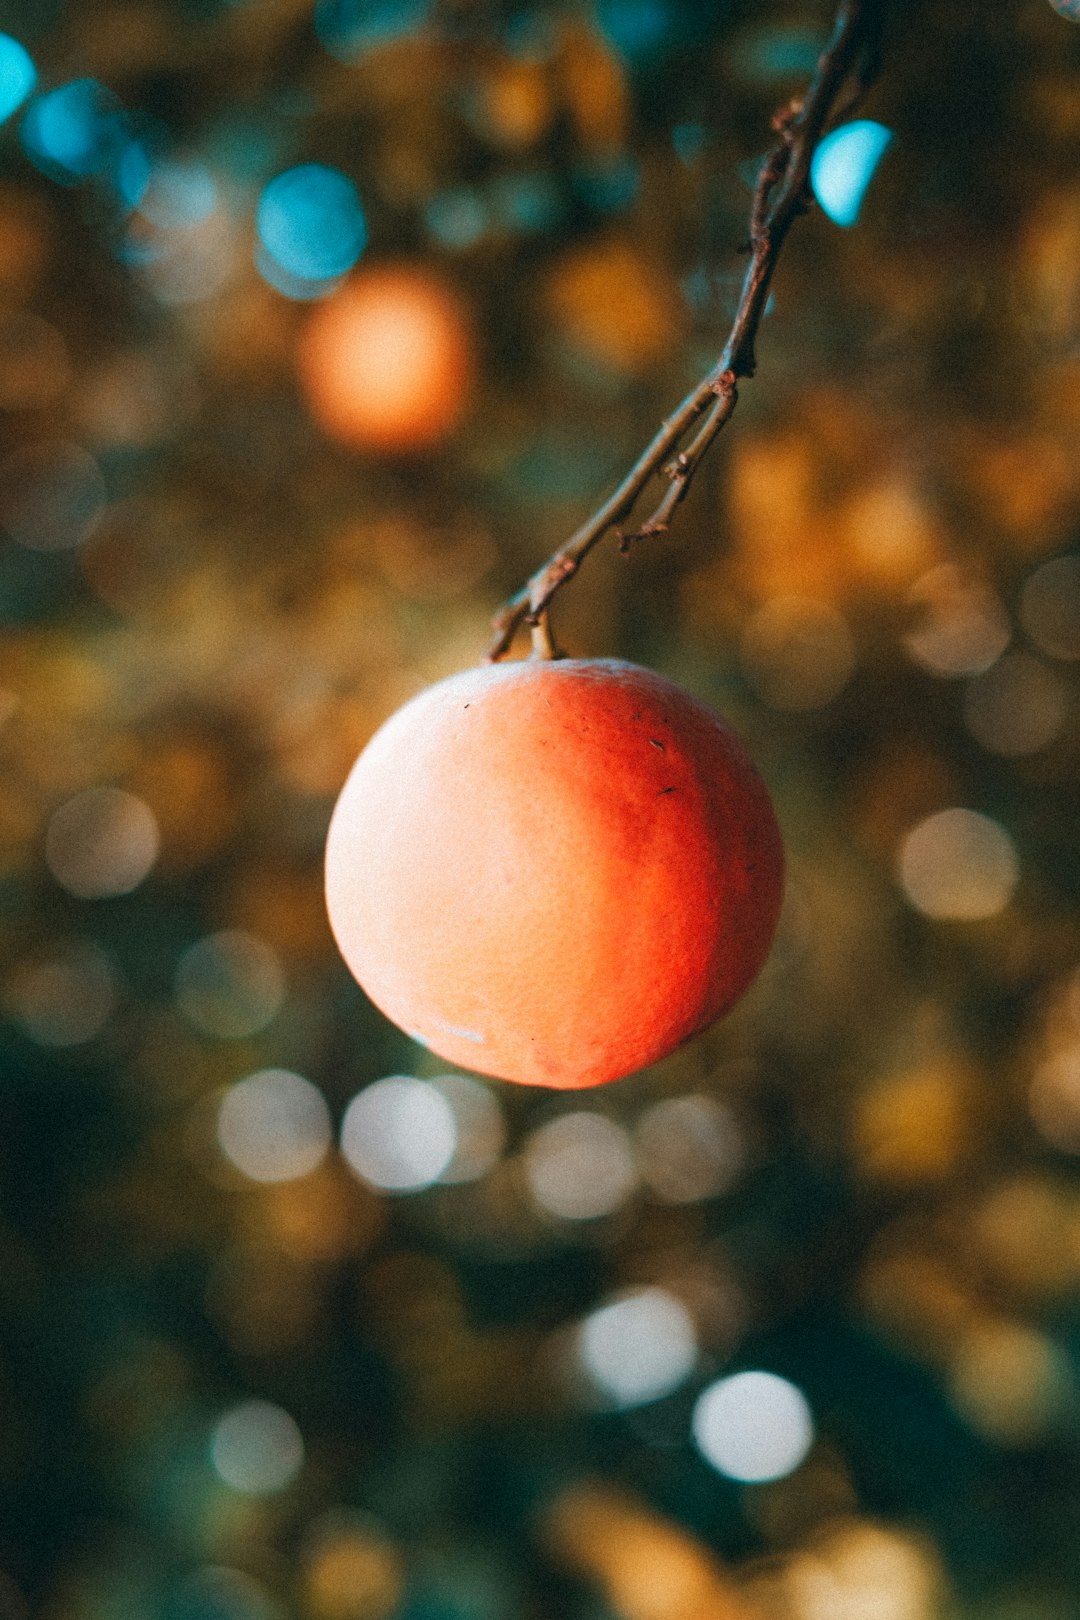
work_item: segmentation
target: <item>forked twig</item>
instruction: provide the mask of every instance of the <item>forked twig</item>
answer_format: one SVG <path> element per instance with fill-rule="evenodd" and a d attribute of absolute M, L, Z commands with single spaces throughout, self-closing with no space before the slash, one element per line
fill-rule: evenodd
<path fill-rule="evenodd" d="M 830 117 L 845 116 L 876 74 L 878 63 L 878 0 L 840 0 L 832 35 L 804 97 L 781 110 L 772 121 L 779 138 L 762 165 L 755 185 L 750 220 L 750 258 L 733 324 L 718 362 L 664 422 L 624 480 L 600 507 L 506 603 L 492 621 L 496 635 L 487 655 L 490 662 L 505 656 L 520 626 L 541 627 L 534 639 L 534 656 L 556 656 L 548 624 L 548 609 L 555 594 L 578 569 L 583 558 L 609 531 L 618 530 L 620 549 L 625 552 L 636 541 L 665 531 L 677 506 L 681 503 L 707 450 L 736 409 L 738 380 L 755 372 L 755 343 L 779 254 L 793 220 L 808 207 L 810 165 Z M 659 473 L 667 484 L 651 516 L 630 532 L 620 530 L 646 486 Z M 850 78 L 855 77 L 855 97 L 841 103 L 841 93 Z M 680 448 L 701 417 L 705 417 L 684 447 Z"/>

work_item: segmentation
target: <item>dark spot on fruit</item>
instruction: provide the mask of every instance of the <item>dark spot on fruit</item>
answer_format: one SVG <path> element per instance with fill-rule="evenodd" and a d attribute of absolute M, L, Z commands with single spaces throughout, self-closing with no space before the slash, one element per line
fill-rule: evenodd
<path fill-rule="evenodd" d="M 664 788 L 658 791 L 658 796 L 669 794 L 675 791 L 675 787 L 673 785 Z"/>
<path fill-rule="evenodd" d="M 664 753 L 665 747 L 663 743 L 657 739 L 653 738 L 650 738 L 650 743 Z"/>

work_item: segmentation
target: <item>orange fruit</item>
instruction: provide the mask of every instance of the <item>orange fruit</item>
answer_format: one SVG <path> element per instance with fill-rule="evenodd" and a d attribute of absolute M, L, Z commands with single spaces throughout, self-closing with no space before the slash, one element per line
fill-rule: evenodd
<path fill-rule="evenodd" d="M 668 679 L 622 660 L 558 659 L 503 663 L 465 670 L 420 693 L 384 723 L 358 758 L 335 807 L 327 843 L 326 886 L 330 922 L 346 963 L 374 1003 L 407 1033 L 456 1065 L 527 1084 L 575 1089 L 611 1081 L 657 1061 L 711 1023 L 743 993 L 762 966 L 776 926 L 783 883 L 783 849 L 768 793 L 742 745 L 722 720 Z"/>
<path fill-rule="evenodd" d="M 299 341 L 296 359 L 300 383 L 313 416 L 330 437 L 352 447 L 392 453 L 423 449 L 442 439 L 456 426 L 466 403 L 473 370 L 472 343 L 460 304 L 442 282 L 425 270 L 401 264 L 385 264 L 361 272 L 315 309 Z"/>

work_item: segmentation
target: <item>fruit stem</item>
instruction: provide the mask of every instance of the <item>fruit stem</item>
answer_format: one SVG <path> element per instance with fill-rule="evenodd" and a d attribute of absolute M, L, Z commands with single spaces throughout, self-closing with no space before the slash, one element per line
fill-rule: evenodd
<path fill-rule="evenodd" d="M 576 573 L 582 558 L 609 532 L 615 529 L 623 552 L 636 540 L 666 532 L 670 515 L 685 497 L 700 461 L 736 408 L 738 379 L 755 374 L 755 342 L 781 247 L 795 218 L 810 207 L 810 162 L 828 125 L 848 116 L 877 73 L 881 0 L 839 0 L 833 31 L 805 95 L 782 108 L 772 119 L 777 141 L 758 173 L 751 210 L 748 247 L 750 258 L 732 328 L 718 361 L 661 426 L 636 464 L 604 503 L 505 604 L 492 620 L 495 635 L 486 657 L 492 662 L 504 657 L 523 624 L 532 626 L 535 657 L 558 656 L 542 650 L 549 632 L 541 629 L 539 618 L 557 591 Z M 656 475 L 666 478 L 666 486 L 653 514 L 630 533 L 620 527 Z M 683 450 L 679 448 L 701 416 L 706 419 Z M 849 79 L 854 79 L 853 95 L 844 101 L 842 94 Z"/>
<path fill-rule="evenodd" d="M 551 629 L 549 608 L 545 606 L 537 610 L 535 616 L 530 615 L 528 620 L 532 639 L 532 647 L 531 658 L 541 660 L 555 660 L 566 656 L 557 646 Z"/>

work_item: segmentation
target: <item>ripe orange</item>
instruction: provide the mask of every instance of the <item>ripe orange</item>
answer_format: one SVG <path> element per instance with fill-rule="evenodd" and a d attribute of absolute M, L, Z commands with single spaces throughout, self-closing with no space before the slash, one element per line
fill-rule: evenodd
<path fill-rule="evenodd" d="M 658 1060 L 708 1025 L 743 993 L 762 965 L 774 934 L 783 884 L 783 849 L 768 793 L 740 742 L 722 720 L 669 680 L 628 662 L 568 659 L 503 663 L 465 670 L 419 694 L 384 723 L 357 760 L 335 808 L 328 835 L 326 881 L 330 922 L 345 961 L 375 1004 L 408 1033 L 457 1065 L 528 1084 L 575 1088 L 609 1082 Z"/>
<path fill-rule="evenodd" d="M 426 270 L 401 264 L 386 264 L 359 272 L 334 295 L 316 307 L 300 339 L 296 355 L 299 380 L 313 415 L 330 437 L 353 447 L 384 452 L 403 452 L 428 447 L 453 430 L 463 412 L 473 371 L 472 344 L 461 306 L 442 282 Z"/>

